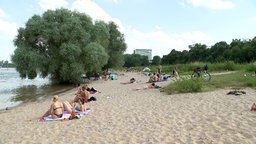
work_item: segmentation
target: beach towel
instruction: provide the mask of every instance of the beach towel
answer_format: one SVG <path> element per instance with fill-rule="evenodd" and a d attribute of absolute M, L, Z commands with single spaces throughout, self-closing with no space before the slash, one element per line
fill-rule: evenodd
<path fill-rule="evenodd" d="M 98 92 L 96 91 L 90 91 L 90 94 L 94 94 Z"/>
<path fill-rule="evenodd" d="M 50 115 L 46 117 L 45 116 L 43 120 L 40 119 L 39 121 L 45 122 L 49 121 L 47 122 L 52 121 L 60 121 L 66 119 L 68 119 L 71 115 L 71 114 L 65 111 L 64 112 L 64 113 L 62 117 L 60 118 L 52 119 L 51 116 L 52 115 Z M 80 117 L 85 115 L 93 111 L 91 110 L 93 109 L 89 109 L 84 112 L 79 112 L 77 113 Z"/>

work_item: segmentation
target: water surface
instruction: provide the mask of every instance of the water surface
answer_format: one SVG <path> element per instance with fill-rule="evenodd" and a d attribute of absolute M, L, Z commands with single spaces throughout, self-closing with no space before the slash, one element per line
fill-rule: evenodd
<path fill-rule="evenodd" d="M 25 102 L 35 101 L 40 98 L 45 98 L 43 97 L 51 96 L 58 93 L 63 92 L 73 87 L 73 85 L 53 85 L 49 79 L 50 78 L 45 78 L 45 79 L 38 77 L 32 80 L 28 79 L 22 79 L 19 77 L 19 73 L 17 72 L 15 68 L 0 68 L 0 109 L 4 109 L 7 107 L 13 107 Z"/>

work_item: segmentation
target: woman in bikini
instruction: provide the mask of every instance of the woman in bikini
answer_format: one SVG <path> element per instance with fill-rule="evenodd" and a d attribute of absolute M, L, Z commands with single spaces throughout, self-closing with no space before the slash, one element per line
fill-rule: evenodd
<path fill-rule="evenodd" d="M 53 103 L 51 105 L 50 109 L 44 114 L 42 118 L 46 117 L 47 116 L 51 115 L 51 118 L 55 119 L 57 118 L 61 118 L 63 114 L 64 110 L 63 104 L 62 103 L 58 101 L 58 97 L 56 94 L 53 98 Z"/>

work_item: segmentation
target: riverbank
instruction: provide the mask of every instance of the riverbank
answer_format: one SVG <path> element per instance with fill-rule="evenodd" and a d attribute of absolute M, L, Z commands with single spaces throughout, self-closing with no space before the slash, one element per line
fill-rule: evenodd
<path fill-rule="evenodd" d="M 141 90 L 137 91 L 132 89 L 139 88 L 143 88 L 148 77 L 138 73 L 126 73 L 122 76 L 118 76 L 118 80 L 110 80 L 106 81 L 102 80 L 94 81 L 89 85 L 96 88 L 101 92 L 94 95 L 98 100 L 84 105 L 94 110 L 80 119 L 62 122 L 58 121 L 52 122 L 39 122 L 38 120 L 50 106 L 52 98 L 44 99 L 28 103 L 0 113 L 0 130 L 1 136 L 0 143 L 83 143 L 153 143 L 215 143 L 230 143 L 234 144 L 247 143 L 256 143 L 255 129 L 256 123 L 256 112 L 251 112 L 250 108 L 253 102 L 256 102 L 256 94 L 255 90 L 248 88 L 244 89 L 246 94 L 237 96 L 233 95 L 225 95 L 232 89 L 225 89 L 204 93 L 167 95 L 156 89 Z M 61 101 L 74 99 L 75 88 L 58 95 Z M 127 81 L 133 77 L 142 83 L 128 84 L 124 85 L 119 83 Z M 171 82 L 166 82 L 156 83 L 161 86 L 165 86 Z"/>

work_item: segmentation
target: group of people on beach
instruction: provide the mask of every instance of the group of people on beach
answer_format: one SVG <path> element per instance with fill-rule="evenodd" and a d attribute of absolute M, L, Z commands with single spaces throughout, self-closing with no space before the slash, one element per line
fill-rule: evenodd
<path fill-rule="evenodd" d="M 159 65 L 157 72 L 155 72 L 147 74 L 145 75 L 149 76 L 149 80 L 145 83 L 150 83 L 150 84 L 139 88 L 135 88 L 135 90 L 143 90 L 148 89 L 161 88 L 160 86 L 156 85 L 156 82 L 167 81 L 172 79 L 174 80 L 178 80 L 179 78 L 178 70 L 176 66 L 174 66 L 173 71 L 172 69 L 171 75 L 167 75 L 162 73 L 162 67 L 163 66 Z M 136 78 L 132 78 L 128 81 L 126 82 L 122 82 L 119 84 L 129 84 L 142 82 L 139 80 L 134 79 Z"/>
<path fill-rule="evenodd" d="M 45 118 L 45 117 L 49 116 L 53 119 L 60 118 L 63 116 L 65 110 L 68 113 L 73 114 L 79 112 L 85 112 L 85 111 L 90 108 L 86 108 L 84 104 L 90 101 L 95 101 L 96 99 L 94 96 L 90 97 L 90 94 L 93 94 L 100 91 L 92 87 L 90 88 L 87 83 L 82 86 L 83 85 L 78 84 L 78 89 L 76 93 L 75 94 L 74 100 L 69 102 L 66 99 L 63 103 L 59 101 L 59 97 L 60 96 L 56 95 L 53 97 L 53 101 L 51 105 L 49 110 L 42 116 L 41 120 L 44 120 Z M 77 118 L 79 118 L 78 116 Z"/>

